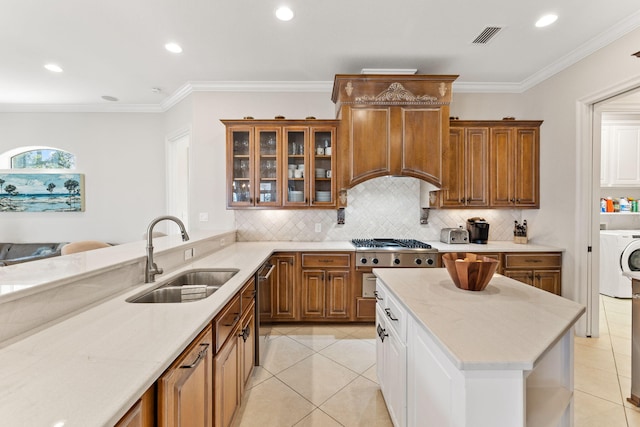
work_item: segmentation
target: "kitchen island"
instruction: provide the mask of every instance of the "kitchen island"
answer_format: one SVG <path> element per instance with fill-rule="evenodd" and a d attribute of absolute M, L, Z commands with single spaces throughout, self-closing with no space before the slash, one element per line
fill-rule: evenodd
<path fill-rule="evenodd" d="M 584 306 L 496 274 L 485 290 L 477 293 L 456 288 L 445 269 L 373 269 L 377 279 L 378 304 L 376 319 L 378 354 L 377 366 L 379 381 L 392 418 L 397 426 L 421 426 L 428 420 L 430 425 L 464 427 L 573 426 L 573 325 L 585 311 Z"/>

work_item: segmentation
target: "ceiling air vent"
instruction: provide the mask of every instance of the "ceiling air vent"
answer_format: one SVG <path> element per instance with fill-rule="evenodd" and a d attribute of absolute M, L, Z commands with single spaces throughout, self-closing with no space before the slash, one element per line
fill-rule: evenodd
<path fill-rule="evenodd" d="M 503 27 L 489 26 L 491 27 L 487 27 L 474 39 L 472 43 L 475 44 L 487 44 L 502 28 Z"/>

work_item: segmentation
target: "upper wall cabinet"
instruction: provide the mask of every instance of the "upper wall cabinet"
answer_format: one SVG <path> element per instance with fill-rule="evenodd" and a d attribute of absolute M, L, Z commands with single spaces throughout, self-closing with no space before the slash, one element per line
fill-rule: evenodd
<path fill-rule="evenodd" d="M 227 141 L 227 208 L 241 209 L 324 208 L 336 208 L 336 187 L 334 171 L 337 167 L 335 152 L 337 145 L 336 137 L 338 122 L 334 120 L 222 120 L 226 127 Z"/>
<path fill-rule="evenodd" d="M 542 121 L 517 121 L 513 120 L 493 121 L 471 121 L 451 120 L 449 140 L 444 144 L 443 157 L 443 178 L 442 189 L 437 194 L 435 207 L 452 208 L 539 208 L 539 128 Z"/>
<path fill-rule="evenodd" d="M 603 122 L 602 126 L 601 147 L 601 186 L 606 187 L 636 187 L 640 186 L 640 122 L 633 120 L 615 120 L 617 121 Z"/>
<path fill-rule="evenodd" d="M 337 117 L 341 119 L 340 136 L 340 188 L 349 188 L 371 178 L 389 175 L 399 176 L 403 175 L 422 179 L 439 187 L 442 181 L 442 151 L 444 141 L 448 139 L 449 129 L 449 104 L 451 100 L 451 84 L 458 76 L 396 75 L 335 75 L 332 99 L 336 105 Z"/>

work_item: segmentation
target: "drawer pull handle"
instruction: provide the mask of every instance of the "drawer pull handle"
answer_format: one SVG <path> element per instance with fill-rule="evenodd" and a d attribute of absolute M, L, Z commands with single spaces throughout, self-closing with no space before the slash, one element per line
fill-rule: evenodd
<path fill-rule="evenodd" d="M 398 321 L 399 319 L 393 316 L 393 315 L 390 308 L 386 308 L 385 311 L 388 317 L 393 321 Z"/>
<path fill-rule="evenodd" d="M 383 299 L 384 298 L 380 298 L 378 292 L 376 291 L 374 291 L 374 295 L 376 300 L 378 301 L 382 301 Z"/>
<path fill-rule="evenodd" d="M 250 329 L 248 325 L 247 327 L 245 327 L 239 335 L 239 336 L 243 338 L 243 342 L 246 342 L 248 338 L 250 335 Z"/>
<path fill-rule="evenodd" d="M 193 368 L 198 365 L 198 364 L 205 356 L 208 349 L 209 344 L 208 343 L 204 343 L 199 346 L 204 347 L 198 354 L 198 356 L 194 362 L 192 364 L 188 365 L 181 365 L 180 368 L 185 369 L 189 369 Z"/>
<path fill-rule="evenodd" d="M 525 262 L 530 263 L 540 263 L 543 261 L 539 259 L 525 259 Z"/>
<path fill-rule="evenodd" d="M 384 342 L 384 338 L 389 336 L 385 332 L 387 331 L 378 324 L 377 329 L 377 333 L 382 342 Z"/>
<path fill-rule="evenodd" d="M 231 324 L 223 324 L 223 326 L 230 327 L 234 326 L 238 321 L 240 318 L 240 314 L 236 312 L 233 320 Z"/>

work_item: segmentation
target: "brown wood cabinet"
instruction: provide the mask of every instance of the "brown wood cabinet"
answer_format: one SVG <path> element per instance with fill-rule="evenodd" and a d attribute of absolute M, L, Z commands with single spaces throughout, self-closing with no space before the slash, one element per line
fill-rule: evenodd
<path fill-rule="evenodd" d="M 212 352 L 213 348 L 212 327 L 207 327 L 176 360 L 157 381 L 158 395 L 158 427 L 189 427 L 212 426 L 212 378 Z"/>
<path fill-rule="evenodd" d="M 298 283 L 299 269 L 299 257 L 298 253 L 279 253 L 271 256 L 270 263 L 275 267 L 270 279 L 269 293 L 270 307 L 270 313 L 266 313 L 267 307 L 264 306 L 261 297 L 261 311 L 264 316 L 261 320 L 294 321 L 299 320 L 299 287 Z"/>
<path fill-rule="evenodd" d="M 237 336 L 240 330 L 240 323 L 238 322 L 233 330 L 230 338 L 222 346 L 219 352 L 215 355 L 213 363 L 214 407 L 215 427 L 228 427 L 231 423 L 238 407 L 240 404 L 240 367 L 239 348 Z"/>
<path fill-rule="evenodd" d="M 455 208 L 539 208 L 539 127 L 543 121 L 526 121 L 504 120 L 498 121 L 476 120 L 450 120 L 449 140 L 444 144 L 443 159 L 443 190 L 432 192 L 433 200 L 432 207 Z"/>
<path fill-rule="evenodd" d="M 301 258 L 302 275 L 301 292 L 301 320 L 348 320 L 351 316 L 353 300 L 352 273 L 352 253 L 302 253 Z"/>
<path fill-rule="evenodd" d="M 477 208 L 489 206 L 489 127 L 483 127 L 467 126 L 458 121 L 451 121 L 449 140 L 444 142 L 443 159 L 443 186 L 440 205 L 444 207 L 464 207 Z"/>
<path fill-rule="evenodd" d="M 156 425 L 155 420 L 155 403 L 156 399 L 155 394 L 155 384 L 147 390 L 147 391 L 118 422 L 114 427 L 153 427 Z"/>
<path fill-rule="evenodd" d="M 336 105 L 337 117 L 341 119 L 340 138 L 340 188 L 348 188 L 371 178 L 388 175 L 403 175 L 419 178 L 440 187 L 442 179 L 441 159 L 443 141 L 448 138 L 449 116 L 449 105 L 451 98 L 451 84 L 457 76 L 394 75 L 335 75 L 332 99 Z"/>
<path fill-rule="evenodd" d="M 503 253 L 503 275 L 558 295 L 561 295 L 561 277 L 562 253 L 557 252 L 551 253 Z"/>
<path fill-rule="evenodd" d="M 227 149 L 227 207 L 231 209 L 246 209 L 335 208 L 337 199 L 336 184 L 334 172 L 337 168 L 336 153 L 338 147 L 337 138 L 338 121 L 332 120 L 222 120 L 226 127 Z"/>
<path fill-rule="evenodd" d="M 490 207 L 527 208 L 539 208 L 539 128 L 542 121 L 517 121 L 508 123 L 495 124 L 491 127 L 490 144 Z"/>

